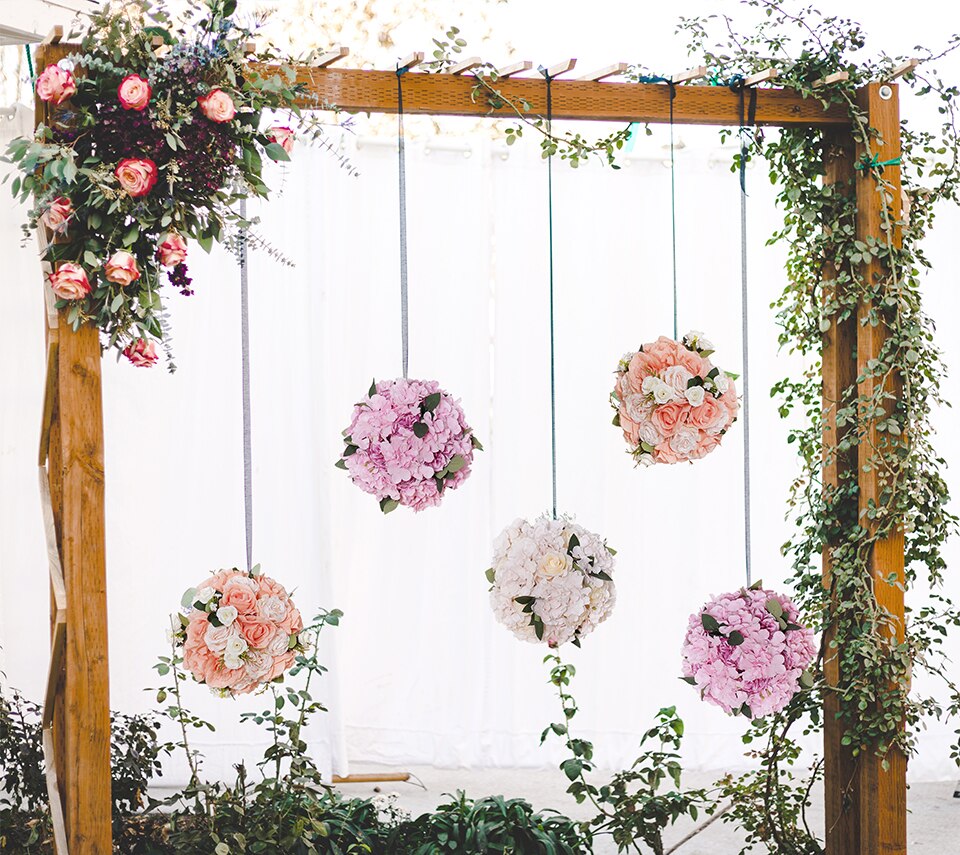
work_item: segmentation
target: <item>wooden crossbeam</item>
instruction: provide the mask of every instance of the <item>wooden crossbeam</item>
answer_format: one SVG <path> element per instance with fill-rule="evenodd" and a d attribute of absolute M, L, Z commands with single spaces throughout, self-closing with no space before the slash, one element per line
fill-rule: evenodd
<path fill-rule="evenodd" d="M 425 55 L 423 51 L 416 51 L 399 60 L 396 66 L 396 70 L 410 69 L 420 64 L 424 61 Z"/>
<path fill-rule="evenodd" d="M 577 63 L 577 58 L 571 58 L 546 68 L 544 73 L 552 79 L 556 78 L 573 70 Z"/>
<path fill-rule="evenodd" d="M 532 69 L 533 65 L 532 61 L 526 60 L 521 60 L 513 63 L 497 70 L 497 75 L 499 79 L 506 79 L 516 74 L 524 72 Z"/>
<path fill-rule="evenodd" d="M 482 58 L 475 56 L 464 60 L 449 67 L 443 71 L 444 74 L 457 75 L 467 72 L 483 64 Z"/>
<path fill-rule="evenodd" d="M 777 77 L 778 71 L 773 68 L 768 68 L 749 76 L 743 80 L 743 86 L 748 87 L 756 85 L 760 83 L 770 81 Z"/>
<path fill-rule="evenodd" d="M 40 44 L 45 46 L 56 45 L 60 44 L 64 35 L 64 28 L 60 25 L 55 25 L 49 32 Z"/>
<path fill-rule="evenodd" d="M 589 81 L 561 80 L 552 82 L 553 115 L 560 120 L 667 123 L 670 116 L 669 86 L 610 81 L 599 87 Z M 360 112 L 395 113 L 397 108 L 395 71 L 384 71 L 296 66 L 297 81 L 306 89 L 298 103 L 304 110 L 332 104 L 349 113 Z M 511 115 L 512 111 L 508 106 L 492 109 L 483 97 L 472 97 L 476 81 L 467 75 L 410 74 L 404 80 L 404 112 L 412 114 L 479 116 Z M 815 99 L 806 99 L 793 91 L 771 88 L 757 89 L 756 123 L 762 125 L 849 126 L 849 115 L 841 105 L 824 106 Z M 739 123 L 739 95 L 724 86 L 677 86 L 674 102 L 674 121 L 678 124 L 734 126 Z M 514 102 L 527 101 L 534 113 L 543 114 L 546 107 L 546 85 L 541 75 L 500 80 L 497 89 Z M 267 77 L 278 73 L 278 66 L 254 62 L 249 65 L 250 73 Z"/>
<path fill-rule="evenodd" d="M 817 88 L 839 82 L 845 81 L 849 79 L 849 73 L 845 71 L 839 71 L 818 79 L 813 82 L 813 88 Z"/>
<path fill-rule="evenodd" d="M 919 64 L 919 59 L 915 58 L 912 58 L 894 68 L 892 72 L 886 76 L 885 80 L 892 81 L 909 73 L 913 73 Z"/>
<path fill-rule="evenodd" d="M 679 73 L 671 78 L 673 83 L 683 83 L 692 81 L 702 79 L 708 76 L 708 68 L 704 65 L 702 65 Z"/>
<path fill-rule="evenodd" d="M 629 64 L 625 62 L 617 62 L 598 70 L 576 78 L 578 81 L 588 81 L 597 82 L 612 76 L 621 75 L 629 68 Z"/>
<path fill-rule="evenodd" d="M 341 46 L 337 46 L 328 51 L 323 53 L 313 61 L 313 66 L 320 68 L 327 67 L 343 59 L 349 55 L 350 51 L 348 47 Z"/>

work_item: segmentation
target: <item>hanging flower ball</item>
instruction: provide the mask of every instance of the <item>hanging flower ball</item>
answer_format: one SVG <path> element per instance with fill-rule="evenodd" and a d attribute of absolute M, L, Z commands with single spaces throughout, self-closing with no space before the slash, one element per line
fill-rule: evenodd
<path fill-rule="evenodd" d="M 616 589 L 612 578 L 615 552 L 603 539 L 566 517 L 553 519 L 545 515 L 532 522 L 517 518 L 495 540 L 493 564 L 486 572 L 491 585 L 490 600 L 496 618 L 519 639 L 531 642 L 543 641 L 553 648 L 569 641 L 576 645 L 611 613 L 616 599 Z"/>
<path fill-rule="evenodd" d="M 693 331 L 686 334 L 680 342 L 664 337 L 642 346 L 638 352 L 626 354 L 619 363 L 611 403 L 616 412 L 612 423 L 622 429 L 631 453 L 638 465 L 648 466 L 658 463 L 675 463 L 700 459 L 719 445 L 723 436 L 737 417 L 739 406 L 733 376 L 714 366 L 709 358 L 713 352 L 713 345 L 699 332 Z"/>
<path fill-rule="evenodd" d="M 440 504 L 444 492 L 458 487 L 470 474 L 474 450 L 483 450 L 466 421 L 460 402 L 441 389 L 436 381 L 398 379 L 387 381 L 374 381 L 365 397 L 355 406 L 351 423 L 343 433 L 345 448 L 337 466 L 348 471 L 354 484 L 378 498 L 382 512 L 388 513 L 402 504 L 416 511 Z"/>
<path fill-rule="evenodd" d="M 258 565 L 252 571 L 222 570 L 183 595 L 179 631 L 174 634 L 174 642 L 183 649 L 183 663 L 198 682 L 204 683 L 222 697 L 250 693 L 279 677 L 293 665 L 297 654 L 303 650 L 299 635 L 303 628 L 302 618 L 283 586 L 271 578 L 260 574 Z"/>
<path fill-rule="evenodd" d="M 715 597 L 691 617 L 683 646 L 683 679 L 699 689 L 702 698 L 734 715 L 741 713 L 754 720 L 782 710 L 802 686 L 809 688 L 813 683 L 807 668 L 813 663 L 817 651 L 812 631 L 800 625 L 798 611 L 791 599 L 759 587 L 752 587 Z"/>

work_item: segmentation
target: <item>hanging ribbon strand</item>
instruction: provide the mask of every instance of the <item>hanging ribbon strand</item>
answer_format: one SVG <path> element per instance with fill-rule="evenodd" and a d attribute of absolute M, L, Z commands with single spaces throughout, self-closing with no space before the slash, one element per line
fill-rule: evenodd
<path fill-rule="evenodd" d="M 549 321 L 550 343 L 550 384 L 551 406 L 551 461 L 552 483 L 552 517 L 557 520 L 557 453 L 556 428 L 555 342 L 554 287 L 554 245 L 553 222 L 553 179 L 552 172 L 553 154 L 551 137 L 547 157 L 548 193 L 548 242 L 549 264 Z M 546 81 L 546 122 L 548 135 L 552 135 L 552 77 L 542 65 L 539 69 Z"/>
<path fill-rule="evenodd" d="M 401 322 L 402 372 L 403 379 L 408 379 L 409 345 L 408 312 L 408 273 L 406 190 L 406 169 L 402 77 L 408 67 L 398 67 L 396 71 L 397 81 L 398 123 L 398 161 L 399 183 L 399 227 Z"/>
<path fill-rule="evenodd" d="M 751 502 L 751 456 L 749 378 L 749 313 L 748 290 L 747 222 L 746 166 L 749 154 L 748 137 L 748 126 L 754 125 L 756 108 L 756 89 L 750 89 L 750 102 L 746 125 L 744 120 L 746 91 L 741 77 L 730 82 L 730 89 L 739 93 L 740 151 L 739 174 L 740 192 L 741 264 L 742 340 L 743 363 L 742 396 L 744 446 L 743 472 L 744 494 L 744 536 L 746 581 L 748 588 L 752 583 Z"/>
<path fill-rule="evenodd" d="M 242 400 L 243 464 L 245 536 L 247 570 L 253 569 L 253 505 L 252 482 L 252 444 L 249 310 L 248 250 L 247 208 L 246 199 L 241 199 L 239 209 L 240 217 L 245 221 L 238 236 L 238 259 L 240 268 L 241 302 L 241 366 Z"/>
<path fill-rule="evenodd" d="M 676 201 L 675 166 L 674 113 L 674 102 L 676 95 L 676 87 L 672 80 L 667 80 L 670 101 L 669 108 L 669 134 L 670 156 L 671 208 L 672 267 L 673 285 L 673 339 L 678 341 L 678 287 Z"/>

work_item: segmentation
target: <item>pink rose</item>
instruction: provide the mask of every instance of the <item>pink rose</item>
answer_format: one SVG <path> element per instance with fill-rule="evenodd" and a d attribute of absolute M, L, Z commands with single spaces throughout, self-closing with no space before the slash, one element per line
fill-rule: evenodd
<path fill-rule="evenodd" d="M 158 178 L 158 170 L 156 164 L 151 159 L 138 159 L 128 158 L 120 161 L 115 171 L 115 175 L 123 189 L 133 198 L 141 197 L 149 193 L 156 183 Z"/>
<path fill-rule="evenodd" d="M 660 365 L 661 369 L 673 365 L 677 364 L 678 349 L 684 349 L 673 340 L 664 336 L 660 336 L 656 341 L 643 346 L 643 351 L 648 359 Z"/>
<path fill-rule="evenodd" d="M 288 595 L 286 590 L 282 584 L 270 577 L 260 575 L 257 580 L 261 597 L 274 596 L 286 599 Z"/>
<path fill-rule="evenodd" d="M 38 76 L 35 87 L 36 95 L 43 101 L 59 105 L 74 95 L 77 91 L 76 82 L 71 72 L 53 64 L 49 66 Z"/>
<path fill-rule="evenodd" d="M 129 286 L 133 282 L 139 279 L 141 275 L 134 256 L 128 251 L 121 250 L 114 253 L 105 264 L 105 279 L 125 287 Z"/>
<path fill-rule="evenodd" d="M 662 380 L 682 396 L 686 390 L 688 385 L 688 381 L 694 376 L 692 372 L 688 370 L 686 366 L 678 364 L 668 367 L 663 373 Z"/>
<path fill-rule="evenodd" d="M 241 634 L 251 648 L 262 649 L 267 646 L 277 630 L 273 623 L 258 616 L 242 615 L 237 619 Z"/>
<path fill-rule="evenodd" d="M 80 300 L 90 292 L 91 288 L 86 272 L 80 265 L 70 262 L 64 262 L 59 265 L 54 273 L 50 274 L 48 279 L 53 292 L 60 298 L 66 300 Z"/>
<path fill-rule="evenodd" d="M 41 216 L 41 221 L 46 227 L 52 231 L 66 231 L 66 226 L 73 213 L 71 199 L 61 196 L 53 200 Z"/>
<path fill-rule="evenodd" d="M 267 676 L 265 682 L 271 681 L 280 676 L 293 665 L 296 655 L 294 651 L 290 651 L 287 653 L 278 657 L 274 660 L 273 666 Z"/>
<path fill-rule="evenodd" d="M 202 582 L 197 588 L 200 589 L 207 587 L 213 588 L 216 592 L 222 592 L 229 581 L 243 575 L 239 570 L 222 570 Z"/>
<path fill-rule="evenodd" d="M 654 458 L 657 463 L 672 464 L 680 462 L 680 458 L 677 455 L 670 447 L 669 439 L 666 439 L 655 447 Z"/>
<path fill-rule="evenodd" d="M 704 378 L 709 371 L 708 363 L 697 353 L 689 350 L 681 345 L 678 350 L 676 357 L 676 364 L 685 368 L 694 376 L 700 376 Z"/>
<path fill-rule="evenodd" d="M 276 126 L 268 129 L 267 136 L 269 142 L 279 144 L 284 150 L 288 154 L 292 153 L 295 139 L 295 135 L 291 128 L 284 126 Z"/>
<path fill-rule="evenodd" d="M 239 582 L 241 580 L 235 580 L 230 582 L 225 586 L 220 604 L 221 606 L 232 606 L 236 608 L 239 615 L 255 615 L 257 611 L 257 596 L 255 590 Z"/>
<path fill-rule="evenodd" d="M 204 637 L 210 625 L 206 615 L 195 611 L 189 620 L 186 630 L 186 639 L 184 645 L 185 650 L 190 650 L 202 646 L 206 646 Z"/>
<path fill-rule="evenodd" d="M 158 358 L 154 343 L 146 339 L 141 338 L 131 342 L 124 350 L 123 353 L 132 364 L 137 367 L 150 367 L 157 363 Z"/>
<path fill-rule="evenodd" d="M 701 405 L 691 409 L 688 418 L 688 424 L 705 432 L 718 432 L 726 426 L 728 416 L 725 406 L 710 393 L 707 392 Z"/>
<path fill-rule="evenodd" d="M 699 442 L 696 449 L 690 455 L 690 459 L 699 459 L 705 456 L 713 450 L 720 444 L 721 438 L 720 434 L 709 434 L 701 433 Z"/>
<path fill-rule="evenodd" d="M 631 420 L 629 416 L 625 413 L 625 409 L 622 405 L 619 412 L 620 416 L 620 425 L 626 439 L 632 447 L 639 445 L 640 440 L 638 424 Z"/>
<path fill-rule="evenodd" d="M 724 404 L 728 411 L 732 420 L 737 416 L 739 409 L 739 403 L 735 386 L 733 380 L 729 380 L 728 386 L 726 390 L 722 395 L 720 400 Z"/>
<path fill-rule="evenodd" d="M 651 421 L 664 437 L 670 438 L 679 426 L 685 423 L 688 412 L 690 408 L 686 401 L 672 401 L 655 408 L 651 416 Z"/>
<path fill-rule="evenodd" d="M 141 111 L 147 107 L 152 94 L 152 89 L 149 83 L 137 74 L 131 74 L 124 78 L 118 88 L 118 97 L 123 109 Z"/>
<path fill-rule="evenodd" d="M 237 113 L 232 98 L 225 92 L 219 89 L 212 89 L 207 95 L 198 97 L 198 102 L 203 113 L 209 120 L 218 123 L 230 122 Z"/>
<path fill-rule="evenodd" d="M 303 622 L 300 612 L 290 603 L 286 617 L 279 624 L 280 629 L 289 636 L 296 635 L 303 630 Z"/>
<path fill-rule="evenodd" d="M 632 378 L 631 385 L 636 387 L 635 391 L 639 392 L 642 386 L 642 381 L 648 376 L 657 375 L 669 365 L 658 355 L 649 353 L 645 350 L 636 353 L 631 359 L 629 367 L 629 374 Z"/>
<path fill-rule="evenodd" d="M 158 255 L 161 265 L 168 268 L 172 268 L 184 262 L 187 256 L 187 245 L 185 240 L 178 232 L 167 232 L 162 238 L 158 246 Z"/>

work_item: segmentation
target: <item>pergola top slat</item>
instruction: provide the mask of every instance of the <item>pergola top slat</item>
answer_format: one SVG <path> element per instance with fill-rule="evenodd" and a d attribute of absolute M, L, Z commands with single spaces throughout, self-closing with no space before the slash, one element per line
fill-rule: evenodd
<path fill-rule="evenodd" d="M 670 115 L 669 86 L 657 84 L 608 82 L 600 86 L 589 81 L 555 80 L 552 84 L 553 118 L 564 120 L 667 123 Z M 323 104 L 335 105 L 346 112 L 397 113 L 396 72 L 337 68 L 312 68 L 304 66 L 297 68 L 297 80 L 310 91 L 299 103 L 302 108 L 315 108 Z M 476 80 L 455 75 L 415 74 L 405 76 L 403 94 L 405 113 L 457 116 L 515 116 L 509 107 L 491 111 L 484 97 L 471 98 Z M 788 89 L 757 89 L 756 125 L 849 126 L 849 117 L 841 105 L 824 109 L 816 99 L 806 99 Z M 740 114 L 740 96 L 723 86 L 684 86 L 675 88 L 674 121 L 678 124 L 737 126 Z M 499 79 L 494 87 L 513 101 L 527 100 L 534 115 L 544 113 L 546 88 L 542 77 Z M 275 72 L 274 66 L 251 62 L 250 71 L 267 77 Z"/>

